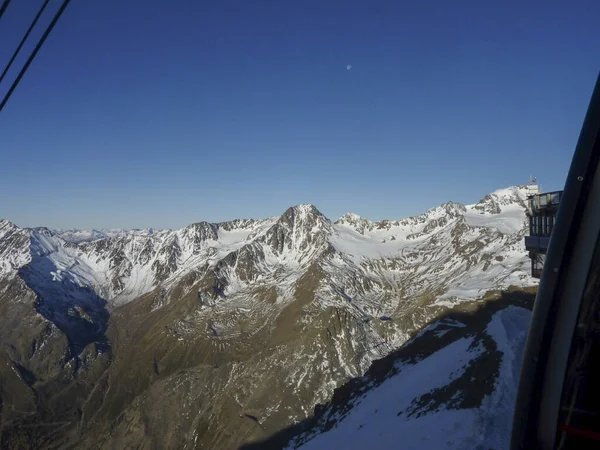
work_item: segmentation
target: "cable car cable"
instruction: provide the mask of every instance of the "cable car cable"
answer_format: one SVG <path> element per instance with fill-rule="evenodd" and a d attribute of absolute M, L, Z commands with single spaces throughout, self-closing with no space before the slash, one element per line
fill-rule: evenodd
<path fill-rule="evenodd" d="M 54 27 L 56 23 L 70 2 L 70 0 L 64 0 L 64 1 L 46 30 L 18 75 L 2 101 L 0 104 L 0 113 L 10 97 L 19 83 L 24 74 L 35 57 L 43 44 Z"/>
<path fill-rule="evenodd" d="M 43 4 L 37 14 L 21 41 L 4 70 L 0 77 L 0 83 L 1 83 L 20 51 L 32 30 L 35 26 L 41 15 L 48 4 L 50 0 L 46 0 Z"/>
<path fill-rule="evenodd" d="M 5 0 L 0 8 L 0 19 L 1 19 L 11 0 Z"/>

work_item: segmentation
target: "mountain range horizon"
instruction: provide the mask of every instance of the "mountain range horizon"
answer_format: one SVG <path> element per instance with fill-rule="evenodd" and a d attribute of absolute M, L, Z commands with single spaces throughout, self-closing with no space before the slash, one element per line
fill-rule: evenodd
<path fill-rule="evenodd" d="M 48 227 L 44 225 L 28 226 L 21 226 L 7 217 L 0 217 L 0 220 L 5 220 L 21 228 L 35 229 L 40 228 L 46 228 L 55 232 L 62 233 L 78 231 L 100 232 L 105 233 L 131 231 L 148 231 L 177 230 L 196 223 L 208 223 L 216 225 L 243 220 L 257 220 L 262 218 L 258 216 L 237 217 L 227 220 L 211 221 L 202 219 L 185 224 L 181 227 L 152 227 L 154 226 L 143 227 Z M 335 223 L 346 217 L 356 217 L 367 220 L 371 222 L 383 222 L 397 220 L 414 217 L 420 214 L 394 218 L 387 217 L 382 219 L 371 219 L 363 215 L 358 214 L 352 211 L 348 211 L 332 222 Z M 329 217 L 320 210 L 316 203 L 306 202 L 289 206 L 282 214 L 287 210 L 302 207 L 314 207 L 322 216 Z M 518 188 L 525 188 L 527 184 L 513 185 L 504 188 L 499 188 L 489 194 L 509 189 Z M 449 203 L 462 204 L 466 206 L 470 206 L 479 203 L 477 202 L 472 204 L 457 202 L 453 200 L 448 200 L 436 206 L 443 206 Z M 270 219 L 280 216 L 276 214 L 263 218 Z M 435 206 L 429 206 L 425 211 L 437 207 Z"/>

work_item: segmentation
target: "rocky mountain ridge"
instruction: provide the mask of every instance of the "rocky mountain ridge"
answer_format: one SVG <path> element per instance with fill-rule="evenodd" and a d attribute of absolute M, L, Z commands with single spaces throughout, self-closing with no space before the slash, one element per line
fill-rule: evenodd
<path fill-rule="evenodd" d="M 34 444 L 45 438 L 59 446 L 72 441 L 82 448 L 157 445 L 166 448 L 229 448 L 261 438 L 309 415 L 315 403 L 325 403 L 335 388 L 349 378 L 361 375 L 371 363 L 404 343 L 410 335 L 448 308 L 475 300 L 491 289 L 533 285 L 523 244 L 525 187 L 513 187 L 490 194 L 473 206 L 449 202 L 404 220 L 372 222 L 349 213 L 333 223 L 311 205 L 298 205 L 271 219 L 239 220 L 217 224 L 200 222 L 178 230 L 138 230 L 104 235 L 19 228 L 6 221 L 0 221 L 0 303 L 6 317 L 19 317 L 29 325 L 25 331 L 16 320 L 0 339 L 7 349 L 10 385 L 29 394 L 31 415 L 18 415 L 16 406 L 3 408 L 4 440 L 27 439 Z M 35 424 L 48 421 L 44 413 L 63 418 L 64 428 L 52 438 Z M 59 380 L 62 395 L 73 394 L 63 406 L 56 393 L 43 387 Z M 13 406 L 9 391 L 0 391 L 4 404 Z M 153 408 L 160 403 L 163 415 Z"/>

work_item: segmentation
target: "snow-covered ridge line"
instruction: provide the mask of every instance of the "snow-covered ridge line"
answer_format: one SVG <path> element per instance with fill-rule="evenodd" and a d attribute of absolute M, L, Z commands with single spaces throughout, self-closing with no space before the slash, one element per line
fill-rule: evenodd
<path fill-rule="evenodd" d="M 308 203 L 289 208 L 280 216 L 262 220 L 242 219 L 219 223 L 199 222 L 177 230 L 52 231 L 45 228 L 19 228 L 5 220 L 0 220 L 0 275 L 15 272 L 27 265 L 37 265 L 37 272 L 57 281 L 67 279 L 90 288 L 113 305 L 126 303 L 158 287 L 167 288 L 189 273 L 213 273 L 226 288 L 227 296 L 243 290 L 255 282 L 279 284 L 294 282 L 314 261 L 319 261 L 331 280 L 341 285 L 346 296 L 369 299 L 377 292 L 383 293 L 401 284 L 405 285 L 403 295 L 418 295 L 432 289 L 447 291 L 446 297 L 474 298 L 491 287 L 532 284 L 526 273 L 527 258 L 522 244 L 525 221 L 525 187 L 512 187 L 491 193 L 473 206 L 449 202 L 430 209 L 422 215 L 395 221 L 372 222 L 349 213 L 334 223 Z M 368 279 L 368 288 L 357 288 L 357 276 L 363 282 Z M 389 308 L 398 306 L 396 298 Z M 52 267 L 51 273 L 42 268 Z"/>
<path fill-rule="evenodd" d="M 492 193 L 485 196 L 478 203 L 467 205 L 451 201 L 446 202 L 438 206 L 431 208 L 422 214 L 402 219 L 373 221 L 351 212 L 345 214 L 338 219 L 335 223 L 339 225 L 344 225 L 352 227 L 362 233 L 366 230 L 388 229 L 393 226 L 404 226 L 421 222 L 429 218 L 435 218 L 440 217 L 446 214 L 457 215 L 467 215 L 471 217 L 478 215 L 483 216 L 495 215 L 508 210 L 518 210 L 523 211 L 525 207 L 525 203 L 528 191 L 526 185 L 521 185 L 497 190 Z"/>
<path fill-rule="evenodd" d="M 489 213 L 491 208 L 486 209 L 486 205 L 493 206 L 497 204 L 508 206 L 523 204 L 526 198 L 526 186 L 515 186 L 510 188 L 499 189 L 481 199 L 479 202 L 470 205 L 449 201 L 428 210 L 424 214 L 398 219 L 385 219 L 377 221 L 373 221 L 352 212 L 348 212 L 336 220 L 334 224 L 351 224 L 359 222 L 378 228 L 394 225 L 400 225 L 421 219 L 425 216 L 439 215 L 443 210 L 448 211 L 454 207 L 459 210 L 472 211 L 482 215 Z M 271 217 L 267 219 L 234 219 L 229 221 L 215 222 L 198 221 L 178 230 L 149 228 L 139 229 L 104 228 L 98 229 L 51 229 L 52 233 L 60 237 L 67 242 L 76 243 L 87 242 L 92 240 L 124 236 L 128 234 L 145 235 L 163 232 L 169 232 L 181 230 L 201 224 L 207 224 L 218 229 L 230 230 L 236 228 L 243 228 L 249 226 L 253 223 L 266 220 L 274 220 L 278 217 Z M 313 204 L 301 204 L 290 208 L 299 211 L 303 214 L 312 209 L 318 210 Z M 8 220 L 0 218 L 0 231 L 4 227 L 17 226 Z M 25 229 L 37 229 L 46 227 L 22 228 Z"/>
<path fill-rule="evenodd" d="M 274 221 L 278 217 L 273 217 L 265 219 L 234 219 L 229 221 L 217 222 L 209 222 L 203 221 L 195 222 L 179 229 L 160 229 L 156 228 L 130 229 L 56 229 L 50 230 L 56 235 L 60 237 L 65 241 L 77 244 L 101 239 L 116 238 L 131 235 L 141 236 L 158 235 L 164 235 L 167 233 L 185 233 L 185 230 L 204 228 L 206 229 L 211 228 L 216 232 L 217 230 L 228 231 L 248 229 L 260 222 L 261 223 L 269 220 Z M 297 208 L 304 206 L 300 204 Z"/>

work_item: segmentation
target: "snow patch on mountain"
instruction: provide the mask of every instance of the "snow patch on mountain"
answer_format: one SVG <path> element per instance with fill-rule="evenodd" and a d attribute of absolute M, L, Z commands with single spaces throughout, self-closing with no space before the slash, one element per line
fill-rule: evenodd
<path fill-rule="evenodd" d="M 341 448 L 349 450 L 370 448 L 375 445 L 379 449 L 446 449 L 485 448 L 504 449 L 509 447 L 511 424 L 522 356 L 531 313 L 524 308 L 510 306 L 495 313 L 484 332 L 493 339 L 497 348 L 502 354 L 499 373 L 495 381 L 493 393 L 485 397 L 479 408 L 463 409 L 447 406 L 414 415 L 416 401 L 433 392 L 450 385 L 464 374 L 471 361 L 475 360 L 485 351 L 475 336 L 471 336 L 456 340 L 422 360 L 413 363 L 401 362 L 397 364 L 395 374 L 358 397 L 352 399 L 351 409 L 345 414 L 327 418 L 337 422 L 333 428 L 315 435 L 312 439 L 305 435 L 302 439 L 311 439 L 299 448 L 310 450 Z M 298 448 L 293 440 L 289 448 Z"/>

